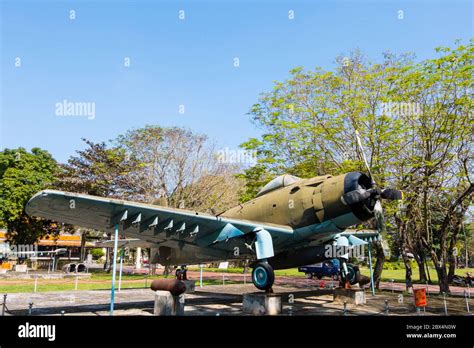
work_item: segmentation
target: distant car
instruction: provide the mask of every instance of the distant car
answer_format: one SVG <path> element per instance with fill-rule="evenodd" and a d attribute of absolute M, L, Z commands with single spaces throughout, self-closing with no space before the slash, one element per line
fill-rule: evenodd
<path fill-rule="evenodd" d="M 337 259 L 333 259 L 324 262 L 311 265 L 302 266 L 298 268 L 298 272 L 304 272 L 307 278 L 310 279 L 316 276 L 319 280 L 324 277 L 330 277 L 335 280 L 339 279 L 340 264 Z"/>

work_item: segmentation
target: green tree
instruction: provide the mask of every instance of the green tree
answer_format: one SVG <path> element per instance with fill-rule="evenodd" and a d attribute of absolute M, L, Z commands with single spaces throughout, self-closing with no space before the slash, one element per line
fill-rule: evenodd
<path fill-rule="evenodd" d="M 0 217 L 7 229 L 7 238 L 15 244 L 32 244 L 46 234 L 58 234 L 63 226 L 54 222 L 29 216 L 25 212 L 25 206 L 29 199 L 39 191 L 53 186 L 58 169 L 57 163 L 47 151 L 38 148 L 34 148 L 29 152 L 23 148 L 16 149 L 6 149 L 0 152 Z"/>
<path fill-rule="evenodd" d="M 260 185 L 276 175 L 285 172 L 303 177 L 326 174 L 337 174 L 353 170 L 364 170 L 353 131 L 358 130 L 366 148 L 369 164 L 376 181 L 381 186 L 393 185 L 406 192 L 402 215 L 397 202 L 384 202 L 389 231 L 395 234 L 392 239 L 399 242 L 399 250 L 405 261 L 407 285 L 411 285 L 411 264 L 408 256 L 411 252 L 420 266 L 420 279 L 425 279 L 425 253 L 435 261 L 443 291 L 447 291 L 446 262 L 452 259 L 450 251 L 459 229 L 457 225 L 472 197 L 469 174 L 472 169 L 470 162 L 472 158 L 472 86 L 473 44 L 462 45 L 457 42 L 455 48 L 440 48 L 438 58 L 416 63 L 411 55 L 396 56 L 385 53 L 381 63 L 371 63 L 357 50 L 347 57 L 338 57 L 335 71 L 293 69 L 287 81 L 276 83 L 273 91 L 262 94 L 259 102 L 252 107 L 250 113 L 253 121 L 265 132 L 260 139 L 251 139 L 242 145 L 245 149 L 256 150 L 259 164 L 245 171 L 242 176 L 247 182 L 241 198 L 245 200 L 257 192 Z M 375 276 L 380 275 L 382 258 L 379 252 Z M 441 216 L 439 225 L 432 223 L 434 214 Z M 435 238 L 423 239 L 429 234 Z"/>
<path fill-rule="evenodd" d="M 471 178 L 473 150 L 472 135 L 474 120 L 472 116 L 473 104 L 472 96 L 474 55 L 474 48 L 472 41 L 465 46 L 458 42 L 455 48 L 442 47 L 436 50 L 439 56 L 407 67 L 393 79 L 394 86 L 392 98 L 395 102 L 418 105 L 419 113 L 406 113 L 401 116 L 406 127 L 403 145 L 398 152 L 398 162 L 394 169 L 397 185 L 406 192 L 405 210 L 404 218 L 400 219 L 401 232 L 405 233 L 404 246 L 412 249 L 421 257 L 426 252 L 434 262 L 438 276 L 441 291 L 449 292 L 449 281 L 447 264 L 454 261 L 453 252 L 465 213 L 472 202 L 473 186 Z"/>
<path fill-rule="evenodd" d="M 261 139 L 251 139 L 241 146 L 257 152 L 259 164 L 246 170 L 242 176 L 246 181 L 246 186 L 240 197 L 245 201 L 256 194 L 260 186 L 277 174 L 285 172 L 302 177 L 310 177 L 318 175 L 343 173 L 354 170 L 365 170 L 356 142 L 355 131 L 358 130 L 364 140 L 372 172 L 379 185 L 383 185 L 390 180 L 390 173 L 387 169 L 387 162 L 393 162 L 396 158 L 401 139 L 400 135 L 403 124 L 397 115 L 389 115 L 381 106 L 389 100 L 389 95 L 393 84 L 388 82 L 410 60 L 410 56 L 397 57 L 388 53 L 384 54 L 382 64 L 372 64 L 359 51 L 355 51 L 348 57 L 338 57 L 336 61 L 337 65 L 334 72 L 328 72 L 318 68 L 313 71 L 305 71 L 301 68 L 292 70 L 290 79 L 276 84 L 272 92 L 264 93 L 257 104 L 253 106 L 250 112 L 253 119 L 265 132 Z M 384 260 L 382 245 L 376 245 L 377 257 L 375 276 L 378 285 Z M 367 227 L 375 227 L 372 222 Z"/>
<path fill-rule="evenodd" d="M 109 146 L 105 143 L 95 143 L 86 139 L 83 139 L 88 148 L 78 151 L 76 156 L 71 156 L 67 164 L 62 164 L 57 185 L 62 190 L 106 197 L 124 198 L 132 195 L 136 193 L 137 187 L 132 186 L 128 176 L 139 164 L 128 157 L 123 149 L 117 147 Z"/>

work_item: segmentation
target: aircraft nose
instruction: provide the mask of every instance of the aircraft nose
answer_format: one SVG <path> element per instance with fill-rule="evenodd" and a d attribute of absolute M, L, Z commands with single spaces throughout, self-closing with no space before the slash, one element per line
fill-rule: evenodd
<path fill-rule="evenodd" d="M 349 206 L 353 214 L 359 219 L 363 221 L 367 220 L 373 217 L 373 210 L 376 200 L 372 193 L 366 190 L 370 189 L 372 185 L 370 177 L 362 172 L 355 171 L 346 174 L 344 180 L 344 193 L 341 198 L 342 201 Z M 350 200 L 351 196 L 358 194 L 358 199 L 354 203 Z"/>

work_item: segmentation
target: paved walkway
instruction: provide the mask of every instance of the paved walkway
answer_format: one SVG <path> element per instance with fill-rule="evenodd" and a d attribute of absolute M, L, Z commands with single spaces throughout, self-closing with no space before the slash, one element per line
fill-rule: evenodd
<path fill-rule="evenodd" d="M 329 287 L 332 285 L 337 286 L 339 282 L 328 279 L 324 279 L 320 280 L 316 279 L 307 279 L 303 277 L 285 276 L 275 276 L 275 285 L 290 285 L 299 288 L 320 288 Z M 251 283 L 251 274 L 246 274 L 222 272 L 209 272 L 203 271 L 203 279 L 211 279 L 220 280 L 224 279 L 227 280 Z M 405 291 L 406 287 L 404 283 L 388 282 L 380 282 L 380 289 L 385 290 L 392 290 L 395 292 L 401 292 Z M 451 286 L 450 285 L 451 295 L 458 296 L 464 296 L 465 291 L 468 291 L 468 295 L 474 299 L 474 288 Z M 439 285 L 432 285 L 414 284 L 414 289 L 423 288 L 427 288 L 429 294 L 439 294 Z M 188 278 L 199 281 L 200 275 L 200 271 L 188 271 Z M 366 288 L 371 286 L 365 285 Z"/>
<path fill-rule="evenodd" d="M 108 316 L 110 305 L 110 290 L 92 290 L 90 291 L 69 291 L 34 293 L 18 293 L 8 294 L 7 299 L 8 314 L 15 315 L 27 315 L 29 303 L 33 302 L 32 315 L 60 315 L 63 310 L 65 315 L 89 315 Z M 200 315 L 214 316 L 219 315 L 226 316 L 245 315 L 242 311 L 242 294 L 256 292 L 253 284 L 227 284 L 223 285 L 207 285 L 201 288 L 197 285 L 195 293 L 185 294 L 185 315 L 189 316 Z M 342 303 L 334 302 L 331 289 L 300 288 L 287 284 L 283 286 L 277 285 L 273 287 L 275 294 L 281 295 L 283 310 L 282 315 L 329 315 L 333 316 L 344 315 L 344 307 Z M 385 308 L 385 302 L 389 307 L 389 315 L 416 315 L 412 295 L 403 296 L 400 303 L 400 293 L 380 292 L 374 297 L 366 290 L 366 305 L 360 306 L 347 305 L 347 315 L 386 315 Z M 114 315 L 152 315 L 154 306 L 154 292 L 149 289 L 129 289 L 116 292 Z M 428 304 L 425 311 L 421 310 L 421 315 L 444 315 L 444 305 L 442 296 L 428 296 Z M 468 315 L 465 298 L 449 297 L 446 300 L 449 315 Z M 474 309 L 474 299 L 470 299 L 468 304 Z"/>

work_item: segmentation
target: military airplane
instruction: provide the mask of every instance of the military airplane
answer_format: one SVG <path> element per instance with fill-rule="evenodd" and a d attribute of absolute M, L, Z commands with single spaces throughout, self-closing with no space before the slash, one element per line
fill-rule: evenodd
<path fill-rule="evenodd" d="M 53 190 L 44 190 L 34 195 L 25 206 L 27 214 L 88 228 L 109 232 L 119 231 L 121 235 L 138 239 L 156 246 L 152 251 L 152 262 L 164 265 L 184 265 L 229 260 L 251 260 L 252 280 L 257 289 L 270 291 L 274 281 L 274 270 L 290 268 L 323 261 L 337 256 L 341 263 L 341 278 L 346 285 L 359 282 L 358 268 L 348 263 L 348 248 L 366 244 L 368 239 L 376 239 L 380 235 L 377 231 L 370 233 L 355 233 L 345 232 L 346 228 L 381 215 L 380 199 L 401 199 L 400 191 L 389 189 L 383 190 L 377 187 L 369 175 L 356 171 L 336 176 L 328 175 L 302 179 L 286 174 L 273 179 L 260 190 L 255 198 L 217 215 L 213 215 L 187 210 Z M 347 248 L 337 255 L 332 255 L 328 246 Z"/>

